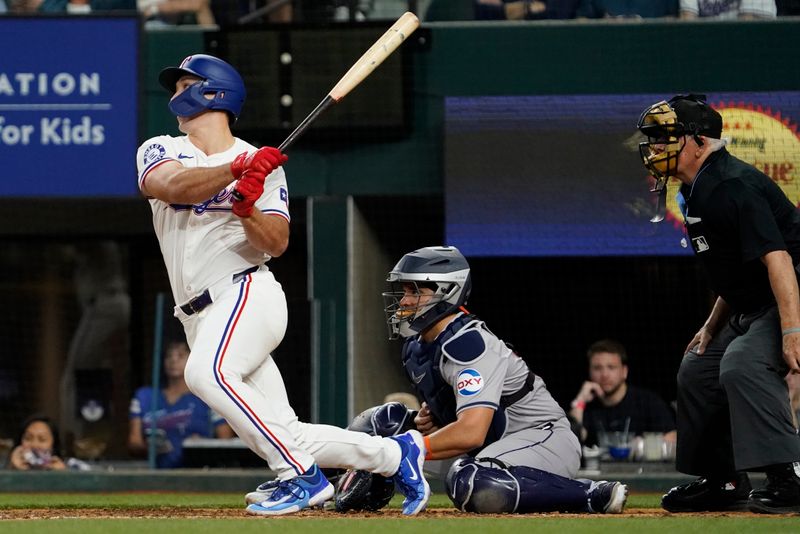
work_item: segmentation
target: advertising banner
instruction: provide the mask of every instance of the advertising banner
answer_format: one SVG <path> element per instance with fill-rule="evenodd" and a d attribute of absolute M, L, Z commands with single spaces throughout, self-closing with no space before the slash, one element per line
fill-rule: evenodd
<path fill-rule="evenodd" d="M 0 48 L 3 52 L 0 61 L 0 197 L 72 197 L 125 196 L 137 194 L 135 158 L 137 139 L 139 80 L 138 64 L 140 23 L 137 17 L 72 17 L 0 18 Z"/>

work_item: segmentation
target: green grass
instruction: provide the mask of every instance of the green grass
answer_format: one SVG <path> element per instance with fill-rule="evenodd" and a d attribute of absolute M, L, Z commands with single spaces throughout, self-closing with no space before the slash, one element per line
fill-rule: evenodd
<path fill-rule="evenodd" d="M 451 517 L 436 517 L 433 513 L 413 518 L 349 517 L 326 513 L 322 518 L 255 518 L 246 516 L 230 518 L 92 519 L 61 518 L 42 520 L 0 520 L 0 530 L 3 534 L 51 532 L 70 534 L 159 534 L 163 533 L 220 534 L 278 533 L 283 534 L 371 534 L 377 532 L 396 534 L 506 534 L 592 533 L 603 534 L 663 533 L 736 534 L 796 533 L 800 532 L 800 517 L 700 516 L 608 516 L 562 517 L 558 515 L 486 517 L 465 514 Z M 177 493 L 49 494 L 0 494 L 0 510 L 25 509 L 63 510 L 65 515 L 82 508 L 110 508 L 120 510 L 167 507 L 234 509 L 243 507 L 242 494 Z M 629 500 L 629 508 L 658 508 L 659 495 L 632 495 Z M 430 509 L 451 508 L 445 495 L 434 494 L 430 504 Z M 393 508 L 399 506 L 399 497 L 392 501 Z"/>

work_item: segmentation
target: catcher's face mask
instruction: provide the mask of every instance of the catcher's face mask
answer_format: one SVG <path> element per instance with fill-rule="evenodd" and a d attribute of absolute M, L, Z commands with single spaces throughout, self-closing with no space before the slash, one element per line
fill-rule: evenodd
<path fill-rule="evenodd" d="M 677 174 L 678 158 L 685 145 L 685 137 L 686 133 L 675 112 L 668 102 L 662 101 L 647 108 L 640 117 L 637 127 L 649 140 L 639 143 L 639 151 L 646 169 L 657 179 L 652 191 L 659 193 L 665 188 L 668 179 Z"/>
<path fill-rule="evenodd" d="M 440 291 L 438 284 L 418 283 L 414 281 L 398 281 L 390 283 L 390 291 L 383 293 L 385 305 L 385 311 L 390 332 L 390 340 L 399 336 L 407 337 L 416 334 L 419 330 L 412 329 L 410 323 L 424 314 L 444 299 L 444 293 Z"/>

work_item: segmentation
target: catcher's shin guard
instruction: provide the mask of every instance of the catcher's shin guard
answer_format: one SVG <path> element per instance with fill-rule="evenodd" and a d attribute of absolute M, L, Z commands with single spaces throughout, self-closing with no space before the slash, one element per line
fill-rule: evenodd
<path fill-rule="evenodd" d="M 457 508 L 463 511 L 479 513 L 528 513 L 561 511 L 566 512 L 588 512 L 587 497 L 588 484 L 570 479 L 534 468 L 521 466 L 508 467 L 498 460 L 489 458 L 471 459 L 456 460 L 451 467 L 446 478 L 446 486 L 449 497 Z"/>

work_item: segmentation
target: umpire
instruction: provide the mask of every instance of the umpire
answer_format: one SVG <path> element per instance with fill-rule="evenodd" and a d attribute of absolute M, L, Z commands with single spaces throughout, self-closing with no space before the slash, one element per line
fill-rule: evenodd
<path fill-rule="evenodd" d="M 677 376 L 677 470 L 700 477 L 696 481 L 673 488 L 661 499 L 664 509 L 674 512 L 750 509 L 761 513 L 800 513 L 800 439 L 793 424 L 785 375 L 800 372 L 800 296 L 795 268 L 800 262 L 800 212 L 769 177 L 728 153 L 721 135 L 722 117 L 705 102 L 705 95 L 679 95 L 648 107 L 639 118 L 638 129 L 649 138 L 639 146 L 644 165 L 656 177 L 656 190 L 665 193 L 667 179 L 675 176 L 681 183 L 678 201 L 694 252 L 706 270 L 711 288 L 718 296 L 709 317 L 688 345 Z M 765 471 L 768 479 L 764 488 L 751 491 L 746 471 Z"/>

